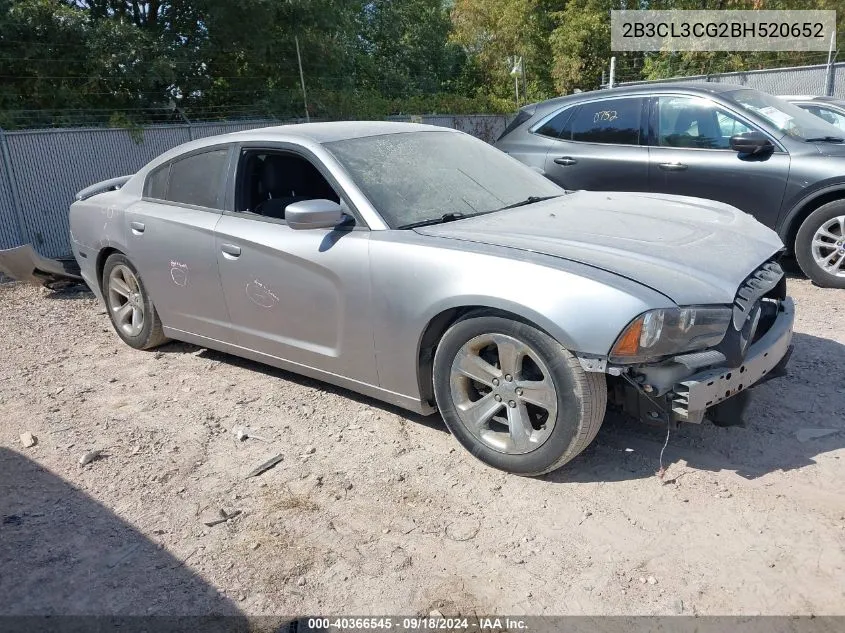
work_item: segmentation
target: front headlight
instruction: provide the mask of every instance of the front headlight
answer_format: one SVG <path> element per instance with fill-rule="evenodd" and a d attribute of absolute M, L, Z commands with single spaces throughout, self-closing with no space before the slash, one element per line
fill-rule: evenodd
<path fill-rule="evenodd" d="M 623 331 L 612 348 L 610 355 L 611 362 L 624 363 L 642 362 L 665 356 L 700 350 L 718 345 L 724 337 L 732 317 L 732 309 L 725 307 L 682 307 L 648 311 L 635 318 Z"/>

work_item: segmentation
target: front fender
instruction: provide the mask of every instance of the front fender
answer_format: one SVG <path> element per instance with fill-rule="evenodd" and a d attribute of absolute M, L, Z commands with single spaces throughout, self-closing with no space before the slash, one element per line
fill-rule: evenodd
<path fill-rule="evenodd" d="M 834 194 L 833 200 L 838 193 L 840 198 L 845 198 L 845 179 L 828 180 L 814 184 L 810 189 L 802 191 L 796 195 L 783 207 L 787 210 L 779 218 L 776 230 L 780 238 L 786 243 L 793 230 L 796 220 L 802 216 L 805 209 L 819 199 L 828 197 Z M 792 244 L 787 244 L 787 248 L 792 248 Z"/>
<path fill-rule="evenodd" d="M 463 242 L 421 236 L 409 231 L 374 232 L 370 242 L 372 280 L 374 339 L 381 387 L 412 397 L 419 397 L 418 365 L 420 341 L 429 323 L 445 311 L 457 308 L 482 307 L 507 311 L 533 323 L 548 333 L 566 348 L 579 354 L 605 356 L 622 329 L 636 316 L 646 310 L 674 305 L 670 299 L 640 284 L 599 269 L 549 256 L 476 244 L 469 251 Z"/>

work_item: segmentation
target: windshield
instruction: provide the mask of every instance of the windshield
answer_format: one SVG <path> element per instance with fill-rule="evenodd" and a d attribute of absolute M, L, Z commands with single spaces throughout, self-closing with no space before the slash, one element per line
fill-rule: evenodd
<path fill-rule="evenodd" d="M 725 97 L 733 101 L 746 110 L 759 116 L 777 129 L 784 135 L 788 135 L 799 140 L 834 138 L 842 138 L 842 131 L 819 118 L 792 104 L 766 93 L 750 89 L 745 89 L 726 93 Z"/>
<path fill-rule="evenodd" d="M 350 139 L 325 144 L 392 229 L 424 222 L 458 218 L 497 210 L 535 198 L 562 195 L 564 191 L 541 175 L 484 142 L 467 135 L 437 131 L 391 134 Z"/>

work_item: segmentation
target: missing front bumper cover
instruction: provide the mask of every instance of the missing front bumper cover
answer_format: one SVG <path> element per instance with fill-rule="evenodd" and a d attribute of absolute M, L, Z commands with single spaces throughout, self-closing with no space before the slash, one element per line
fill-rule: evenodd
<path fill-rule="evenodd" d="M 669 391 L 659 397 L 645 392 L 641 386 L 634 382 L 617 381 L 613 399 L 628 413 L 645 422 L 701 423 L 705 417 L 722 426 L 742 424 L 742 415 L 748 403 L 748 389 L 768 380 L 785 374 L 785 368 L 791 354 L 794 317 L 794 303 L 788 298 L 781 303 L 779 312 L 771 328 L 751 346 L 741 365 L 735 368 L 721 367 L 705 370 L 677 380 Z"/>
<path fill-rule="evenodd" d="M 761 382 L 768 374 L 782 372 L 788 358 L 793 333 L 794 313 L 794 305 L 791 299 L 787 298 L 781 304 L 778 316 L 770 330 L 751 346 L 742 364 L 735 368 L 718 368 L 704 371 L 693 375 L 677 384 L 674 389 L 670 405 L 673 418 L 683 422 L 700 422 L 707 410 L 723 402 Z"/>

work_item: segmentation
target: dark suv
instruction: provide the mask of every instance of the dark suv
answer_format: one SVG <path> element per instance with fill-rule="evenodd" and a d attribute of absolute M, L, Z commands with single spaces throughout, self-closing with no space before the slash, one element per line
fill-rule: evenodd
<path fill-rule="evenodd" d="M 496 143 L 497 147 L 536 169 L 567 189 L 661 192 L 711 199 L 734 205 L 776 230 L 810 279 L 823 286 L 845 288 L 845 142 L 842 131 L 794 105 L 760 91 L 731 85 L 707 83 L 670 83 L 658 85 L 626 87 L 567 96 L 523 107 Z"/>

